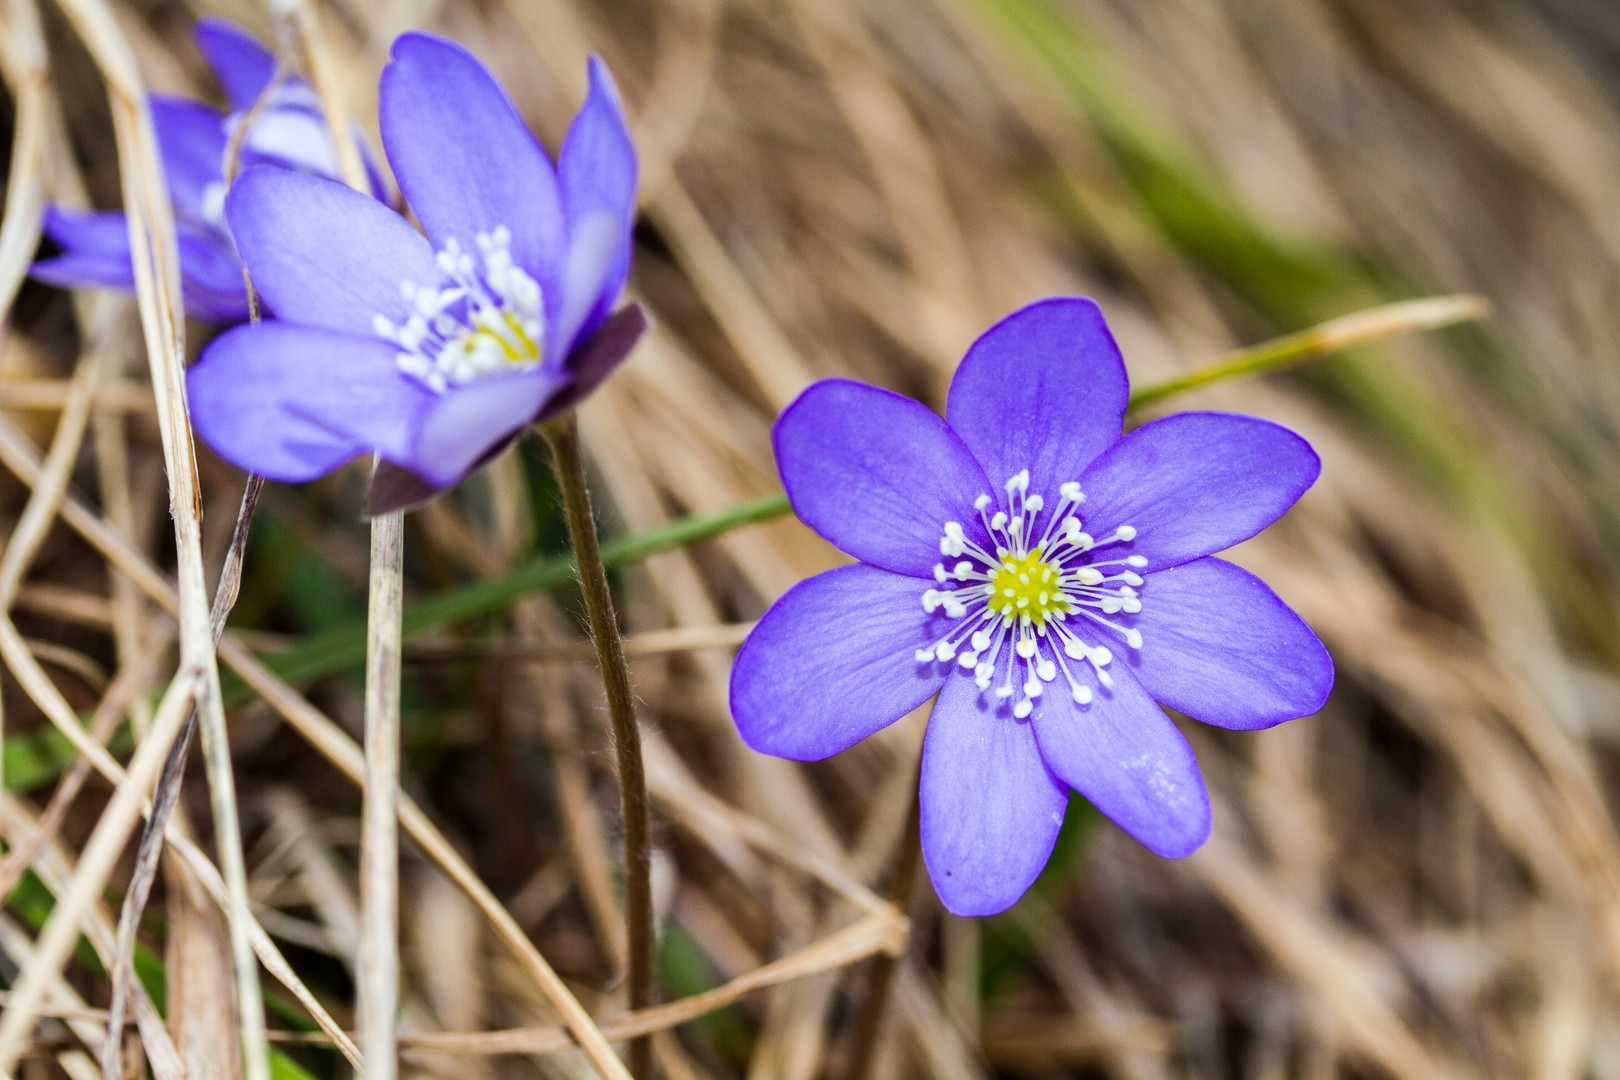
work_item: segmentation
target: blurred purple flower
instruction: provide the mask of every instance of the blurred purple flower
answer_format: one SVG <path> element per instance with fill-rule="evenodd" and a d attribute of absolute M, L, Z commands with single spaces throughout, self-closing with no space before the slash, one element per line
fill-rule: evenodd
<path fill-rule="evenodd" d="M 778 419 L 773 440 L 784 485 L 800 518 L 859 563 L 825 572 L 792 588 L 763 617 L 735 658 L 730 701 L 741 736 L 755 750 L 803 761 L 839 753 L 938 694 L 923 747 L 919 798 L 922 848 L 932 881 L 947 909 L 962 915 L 992 914 L 1012 906 L 1038 876 L 1053 848 L 1072 787 L 1156 854 L 1183 857 L 1202 845 L 1212 824 L 1209 800 L 1190 746 L 1155 700 L 1208 724 L 1233 729 L 1259 729 L 1319 710 L 1334 682 L 1331 658 L 1313 632 L 1255 576 L 1211 555 L 1256 534 L 1286 511 L 1317 478 L 1320 460 L 1301 436 L 1261 418 L 1215 413 L 1176 414 L 1121 435 L 1129 388 L 1119 352 L 1095 303 L 1063 297 L 1036 303 L 1008 317 L 977 340 L 953 378 L 944 419 L 917 402 L 855 381 L 829 379 L 809 387 Z"/>
<path fill-rule="evenodd" d="M 426 238 L 396 212 L 335 182 L 282 169 L 252 168 L 241 174 L 226 200 L 225 217 L 257 287 L 278 321 L 234 328 L 213 341 L 187 375 L 195 429 L 218 454 L 242 468 L 290 483 L 316 478 L 367 452 L 382 458 L 367 503 L 372 514 L 408 505 L 454 484 L 527 425 L 562 412 L 599 384 L 627 352 L 646 324 L 639 306 L 608 316 L 628 276 L 638 166 L 616 90 L 603 63 L 590 60 L 590 93 L 565 138 L 555 167 L 493 75 L 466 49 L 442 38 L 415 32 L 397 38 L 379 90 L 384 150 Z"/>
<path fill-rule="evenodd" d="M 242 269 L 224 219 L 224 160 L 229 140 L 275 74 L 273 55 L 245 30 L 224 19 L 204 18 L 196 23 L 195 41 L 224 89 L 232 111 L 226 115 L 202 103 L 178 97 L 151 95 L 149 103 L 175 215 L 186 311 L 193 317 L 219 324 L 233 324 L 249 318 Z M 31 276 L 62 288 L 109 288 L 133 292 L 133 273 L 125 217 L 121 212 L 79 212 L 51 206 L 45 216 L 44 233 L 63 253 L 33 265 Z M 279 84 L 245 136 L 239 150 L 239 165 L 270 164 L 333 178 L 339 173 L 336 154 L 314 91 L 301 79 L 289 78 Z M 385 182 L 372 170 L 374 192 L 383 197 Z"/>

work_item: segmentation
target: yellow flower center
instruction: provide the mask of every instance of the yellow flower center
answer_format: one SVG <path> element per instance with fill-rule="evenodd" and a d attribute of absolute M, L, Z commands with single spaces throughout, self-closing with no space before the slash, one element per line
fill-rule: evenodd
<path fill-rule="evenodd" d="M 466 328 L 450 347 L 458 351 L 460 361 L 481 373 L 488 373 L 506 367 L 524 367 L 539 361 L 540 347 L 528 334 L 521 319 L 513 312 L 502 311 L 479 320 L 477 326 Z"/>
<path fill-rule="evenodd" d="M 1015 620 L 1026 614 L 1036 626 L 1043 626 L 1054 613 L 1071 611 L 1069 598 L 1059 586 L 1060 569 L 1045 561 L 1043 548 L 1037 547 L 1023 555 L 1010 551 L 1003 556 L 999 566 L 989 569 L 987 576 L 994 593 L 989 600 L 990 609 Z"/>

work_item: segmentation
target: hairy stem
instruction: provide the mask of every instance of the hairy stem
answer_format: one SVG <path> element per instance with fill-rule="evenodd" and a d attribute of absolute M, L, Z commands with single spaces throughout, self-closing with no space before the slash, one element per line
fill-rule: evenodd
<path fill-rule="evenodd" d="M 650 879 L 650 819 L 641 744 L 627 666 L 592 513 L 574 413 L 545 424 L 542 431 L 552 453 L 593 638 L 602 672 L 610 714 L 619 777 L 624 825 L 626 914 L 629 951 L 629 1004 L 632 1011 L 648 1007 L 654 1002 L 653 966 L 655 942 Z M 643 1036 L 630 1042 L 630 1071 L 637 1080 L 649 1080 L 651 1073 L 651 1040 Z"/>

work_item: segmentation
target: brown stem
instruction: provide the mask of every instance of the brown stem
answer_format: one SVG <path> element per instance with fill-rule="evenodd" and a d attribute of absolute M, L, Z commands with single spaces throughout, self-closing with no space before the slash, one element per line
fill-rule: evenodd
<path fill-rule="evenodd" d="M 570 412 L 540 428 L 551 450 L 565 510 L 580 581 L 607 696 L 620 783 L 625 835 L 625 882 L 629 959 L 629 1006 L 634 1011 L 654 1004 L 653 966 L 655 941 L 650 880 L 650 819 L 640 737 L 630 685 L 629 672 L 604 569 L 585 476 L 575 415 Z M 636 1080 L 651 1080 L 651 1039 L 644 1037 L 631 1041 L 629 1067 Z"/>
<path fill-rule="evenodd" d="M 869 1073 L 879 1044 L 895 967 L 899 958 L 880 952 L 867 963 L 865 992 L 856 1025 L 846 1076 L 850 1080 L 865 1080 Z M 915 795 L 895 861 L 888 897 L 891 904 L 903 914 L 909 909 L 920 853 L 920 804 Z"/>

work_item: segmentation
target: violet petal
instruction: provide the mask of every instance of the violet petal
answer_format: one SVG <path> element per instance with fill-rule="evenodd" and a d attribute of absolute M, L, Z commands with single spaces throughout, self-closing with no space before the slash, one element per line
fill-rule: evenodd
<path fill-rule="evenodd" d="M 1097 305 L 1087 298 L 1065 297 L 1038 301 L 1004 318 L 979 338 L 966 355 L 952 380 L 946 412 L 947 421 L 977 457 L 988 478 L 998 486 L 1025 468 L 1031 471 L 1031 491 L 1055 493 L 1061 484 L 1078 479 L 1087 465 L 1119 438 L 1128 397 L 1128 381 L 1119 351 Z"/>
<path fill-rule="evenodd" d="M 1334 682 L 1334 665 L 1326 649 L 1309 627 L 1261 579 L 1224 560 L 1206 557 L 1148 575 L 1141 591 L 1143 608 L 1130 622 L 1144 636 L 1141 650 L 1117 649 L 1116 662 L 1125 662 L 1153 698 L 1199 721 L 1226 728 L 1257 729 L 1316 712 L 1325 702 Z"/>
<path fill-rule="evenodd" d="M 846 379 L 826 379 L 812 385 L 782 412 L 772 432 L 781 477 L 797 516 L 827 540 L 857 559 L 894 572 L 932 578 L 934 565 L 941 561 L 940 542 L 946 522 L 957 521 L 979 544 L 989 544 L 972 503 L 978 494 L 994 492 L 969 450 L 939 416 L 920 403 L 883 389 Z"/>
<path fill-rule="evenodd" d="M 503 225 L 510 230 L 513 262 L 536 278 L 545 292 L 550 316 L 551 292 L 561 264 L 564 232 L 556 174 L 547 155 L 525 125 L 513 102 L 488 69 L 467 49 L 447 39 L 411 31 L 397 38 L 381 80 L 379 113 L 384 145 L 403 194 L 436 249 L 442 249 L 449 238 L 456 238 L 464 251 L 476 252 L 475 237 Z"/>
<path fill-rule="evenodd" d="M 608 318 L 591 337 L 573 350 L 567 364 L 570 380 L 568 385 L 546 403 L 534 421 L 538 423 L 561 414 L 576 405 L 599 386 L 629 354 L 649 327 L 650 321 L 645 309 L 639 302 L 633 302 Z"/>
<path fill-rule="evenodd" d="M 400 325 L 415 309 L 401 294 L 402 281 L 437 287 L 443 280 L 427 241 L 401 217 L 381 203 L 338 182 L 269 166 L 257 166 L 241 173 L 226 199 L 226 214 L 239 251 L 261 296 L 280 319 L 375 338 L 375 317 L 381 315 Z"/>
<path fill-rule="evenodd" d="M 442 494 L 445 488 L 435 486 L 408 469 L 383 459 L 378 459 L 368 483 L 365 505 L 366 517 L 374 517 L 397 511 L 405 511 L 421 505 Z"/>
<path fill-rule="evenodd" d="M 532 421 L 545 403 L 567 384 L 565 372 L 543 368 L 521 373 L 488 376 L 437 395 L 424 413 L 417 439 L 408 456 L 387 455 L 397 463 L 412 470 L 431 484 L 446 488 L 460 479 L 493 447 Z"/>
<path fill-rule="evenodd" d="M 184 309 L 192 317 L 217 324 L 232 324 L 248 320 L 249 313 L 241 263 L 231 249 L 213 233 L 190 224 L 176 222 L 177 244 L 181 262 Z"/>
<path fill-rule="evenodd" d="M 275 64 L 273 54 L 251 34 L 236 24 L 226 19 L 205 16 L 196 21 L 194 31 L 196 44 L 224 90 L 233 110 L 244 110 L 252 106 L 273 75 Z"/>
<path fill-rule="evenodd" d="M 1037 878 L 1051 855 L 1068 803 L 1068 790 L 1043 761 L 1031 722 L 1014 718 L 1009 702 L 981 693 L 970 676 L 954 673 L 946 680 L 929 720 L 922 753 L 919 796 L 922 853 L 936 892 L 947 909 L 960 916 L 992 915 L 1010 908 Z"/>
<path fill-rule="evenodd" d="M 1079 509 L 1087 532 L 1101 542 L 1121 525 L 1135 528 L 1135 540 L 1111 548 L 1121 555 L 1147 558 L 1145 571 L 1172 566 L 1224 550 L 1254 535 L 1285 513 L 1310 486 L 1320 473 L 1320 460 L 1304 438 L 1279 424 L 1252 416 L 1190 411 L 1158 420 L 1132 431 L 1101 456 L 1078 478 L 1088 501 Z"/>
<path fill-rule="evenodd" d="M 568 239 L 561 280 L 562 299 L 553 319 L 554 332 L 547 355 L 565 354 L 575 341 L 593 333 L 605 319 L 627 279 L 635 213 L 638 165 L 619 95 L 605 64 L 594 55 L 589 62 L 590 90 L 559 151 L 558 173 Z"/>
<path fill-rule="evenodd" d="M 67 211 L 53 204 L 46 209 L 43 224 L 44 236 L 63 250 L 62 254 L 33 264 L 29 275 L 37 280 L 65 289 L 103 287 L 132 292 L 134 285 L 126 219 L 122 213 L 114 211 L 94 212 Z"/>
<path fill-rule="evenodd" d="M 420 415 L 432 401 L 432 395 L 398 371 L 394 346 L 382 340 L 273 321 L 233 328 L 212 341 L 187 373 L 187 392 L 196 432 L 216 453 L 240 468 L 282 481 L 304 481 L 324 474 L 360 452 L 374 450 L 392 457 L 405 457 L 410 452 Z"/>
<path fill-rule="evenodd" d="M 905 715 L 936 693 L 948 669 L 942 664 L 916 662 L 914 651 L 933 642 L 947 630 L 948 619 L 923 612 L 917 580 L 859 564 L 830 570 L 799 583 L 771 606 L 742 645 L 733 665 L 730 687 L 731 709 L 743 741 L 757 751 L 796 760 L 819 760 L 836 754 Z"/>
<path fill-rule="evenodd" d="M 1071 661 L 1068 666 L 1080 685 L 1092 690 L 1089 704 L 1076 704 L 1063 677 L 1047 685 L 1031 716 L 1042 755 L 1053 772 L 1143 845 L 1163 857 L 1178 858 L 1190 854 L 1208 837 L 1212 813 L 1197 762 L 1184 736 L 1129 671 L 1116 662 L 1108 667 L 1113 687 L 1102 687 L 1089 663 Z"/>
<path fill-rule="evenodd" d="M 206 105 L 187 99 L 153 94 L 149 99 L 152 121 L 172 202 L 179 217 L 198 223 L 205 221 L 204 203 L 209 184 L 223 185 L 223 158 L 227 140 L 221 115 Z"/>

